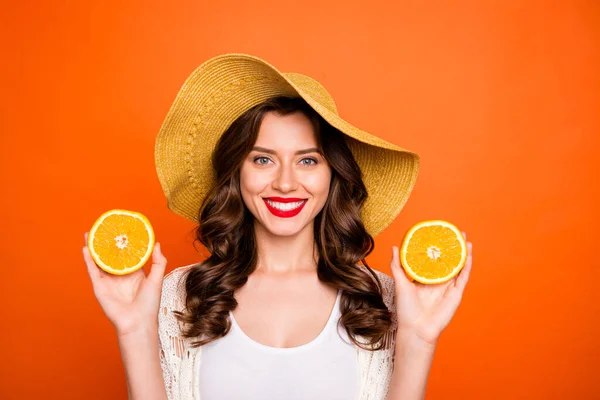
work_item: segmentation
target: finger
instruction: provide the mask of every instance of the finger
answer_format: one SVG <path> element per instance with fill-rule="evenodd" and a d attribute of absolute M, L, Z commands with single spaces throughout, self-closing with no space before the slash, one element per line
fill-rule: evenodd
<path fill-rule="evenodd" d="M 107 275 L 107 273 L 99 268 L 91 256 L 88 247 L 84 246 L 82 250 L 85 263 L 87 267 L 88 273 L 93 284 Z"/>
<path fill-rule="evenodd" d="M 158 284 L 162 283 L 163 278 L 166 269 L 167 261 L 166 257 L 162 253 L 160 247 L 160 243 L 156 242 L 152 255 L 152 264 L 150 272 L 148 278 Z"/>
<path fill-rule="evenodd" d="M 87 246 L 88 242 L 88 233 L 87 231 L 84 235 L 84 246 Z"/>
<path fill-rule="evenodd" d="M 463 291 L 469 279 L 470 274 L 472 267 L 472 256 L 468 254 L 467 260 L 465 266 L 461 271 L 457 278 L 456 285 L 456 286 L 460 291 L 461 292 Z"/>
<path fill-rule="evenodd" d="M 466 238 L 466 232 L 462 231 L 462 234 L 466 242 L 466 240 L 467 236 Z"/>
<path fill-rule="evenodd" d="M 392 246 L 392 259 L 390 265 L 393 277 L 397 285 L 401 288 L 406 287 L 411 284 L 411 282 L 405 272 L 401 265 L 399 254 L 399 250 L 397 246 Z"/>

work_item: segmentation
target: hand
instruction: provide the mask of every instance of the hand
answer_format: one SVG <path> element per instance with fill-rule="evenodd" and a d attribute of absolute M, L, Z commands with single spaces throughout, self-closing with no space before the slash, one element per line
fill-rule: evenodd
<path fill-rule="evenodd" d="M 142 329 L 155 326 L 158 322 L 158 312 L 162 288 L 162 282 L 166 266 L 167 260 L 161 252 L 159 243 L 155 244 L 152 255 L 152 266 L 147 278 L 142 268 L 132 273 L 123 276 L 109 274 L 98 267 L 90 255 L 87 245 L 88 232 L 84 234 L 85 244 L 83 248 L 83 255 L 92 284 L 94 293 L 104 312 L 115 328 L 118 335 L 124 335 Z"/>
<path fill-rule="evenodd" d="M 449 323 L 459 305 L 471 271 L 472 261 L 472 243 L 467 242 L 468 254 L 466 264 L 459 274 L 446 283 L 430 285 L 411 281 L 400 264 L 398 247 L 394 246 L 391 264 L 391 269 L 395 284 L 396 306 L 398 321 L 398 333 L 414 335 L 428 344 L 435 345 L 441 333 Z M 462 232 L 465 239 L 466 241 L 466 233 Z"/>

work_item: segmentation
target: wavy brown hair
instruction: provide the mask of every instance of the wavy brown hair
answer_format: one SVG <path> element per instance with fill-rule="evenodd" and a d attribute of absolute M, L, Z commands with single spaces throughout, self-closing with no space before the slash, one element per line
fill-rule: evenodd
<path fill-rule="evenodd" d="M 206 195 L 199 212 L 199 224 L 195 231 L 196 239 L 211 253 L 204 261 L 190 268 L 184 276 L 186 293 L 185 310 L 174 314 L 186 326 L 181 330 L 184 337 L 197 339 L 191 346 L 198 347 L 224 336 L 229 332 L 231 325 L 229 314 L 238 305 L 233 292 L 245 284 L 257 266 L 257 252 L 253 221 L 254 217 L 243 203 L 240 187 L 240 168 L 256 141 L 261 122 L 266 113 L 273 112 L 284 115 L 300 112 L 309 118 L 315 130 L 318 145 L 332 171 L 328 196 L 325 205 L 314 221 L 314 235 L 317 252 L 317 272 L 319 280 L 333 288 L 342 289 L 341 314 L 340 322 L 354 343 L 365 350 L 380 350 L 388 347 L 391 324 L 391 314 L 383 300 L 380 280 L 364 259 L 374 249 L 374 240 L 366 230 L 361 219 L 361 208 L 367 197 L 367 191 L 363 182 L 360 168 L 346 143 L 345 135 L 330 125 L 300 97 L 274 97 L 252 108 L 235 120 L 220 138 L 212 155 L 212 162 L 216 178 L 212 190 Z M 359 335 L 367 339 L 366 343 L 359 342 L 353 335 Z"/>

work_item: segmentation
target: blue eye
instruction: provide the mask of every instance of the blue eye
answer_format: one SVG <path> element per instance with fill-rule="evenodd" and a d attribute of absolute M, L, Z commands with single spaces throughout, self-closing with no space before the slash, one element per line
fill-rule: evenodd
<path fill-rule="evenodd" d="M 258 164 L 259 165 L 267 165 L 269 161 L 271 161 L 268 157 L 262 156 L 258 156 L 260 157 L 254 157 L 253 162 Z M 305 158 L 301 160 L 301 163 L 305 166 L 310 166 L 314 165 L 318 163 L 316 159 L 312 158 Z"/>
<path fill-rule="evenodd" d="M 266 160 L 266 162 L 260 162 L 257 164 L 261 165 L 265 165 L 270 161 L 269 158 L 262 156 L 260 157 L 256 157 L 252 160 L 256 163 L 259 160 Z"/>

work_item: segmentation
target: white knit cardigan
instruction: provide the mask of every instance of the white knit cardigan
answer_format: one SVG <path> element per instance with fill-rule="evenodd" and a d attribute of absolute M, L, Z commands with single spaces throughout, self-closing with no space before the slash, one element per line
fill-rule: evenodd
<path fill-rule="evenodd" d="M 174 310 L 184 311 L 185 303 L 185 296 L 184 279 L 180 279 L 185 271 L 193 265 L 177 268 L 164 277 L 158 323 L 159 331 L 159 348 L 160 360 L 167 393 L 169 400 L 200 400 L 200 393 L 198 384 L 202 350 L 202 346 L 194 348 L 190 345 L 191 339 L 182 338 L 180 334 L 179 323 L 173 314 Z M 392 313 L 392 328 L 386 337 L 387 349 L 375 351 L 364 350 L 355 345 L 361 378 L 359 393 L 357 400 L 384 400 L 387 396 L 393 368 L 395 341 L 397 322 L 394 295 L 394 283 L 392 278 L 386 274 L 379 271 L 373 270 L 378 276 L 382 284 L 384 302 Z M 367 343 L 363 337 L 357 336 L 358 340 L 362 343 Z M 360 267 L 366 270 L 364 266 Z"/>

